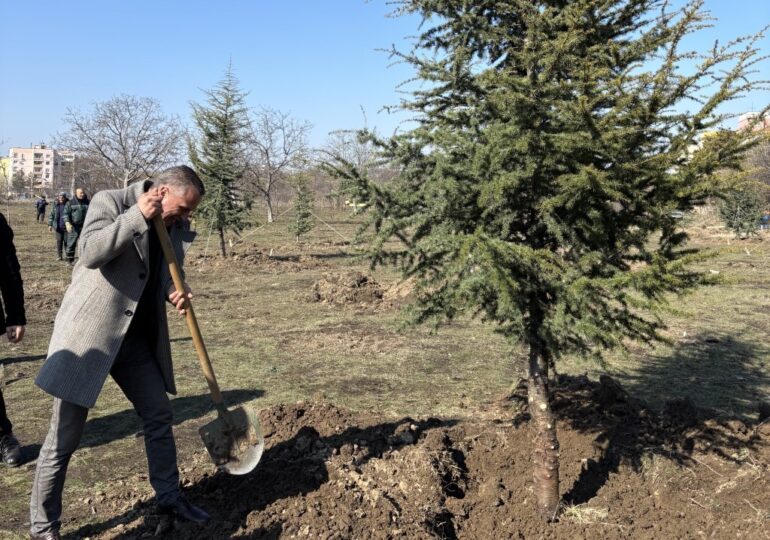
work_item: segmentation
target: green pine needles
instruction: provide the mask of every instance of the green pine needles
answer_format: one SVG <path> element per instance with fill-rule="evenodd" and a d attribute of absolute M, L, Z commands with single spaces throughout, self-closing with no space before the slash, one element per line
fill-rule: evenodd
<path fill-rule="evenodd" d="M 512 342 L 528 347 L 528 387 L 533 433 L 533 485 L 541 515 L 553 520 L 559 509 L 559 445 L 549 399 L 548 368 L 566 353 L 595 355 L 633 340 L 647 342 L 662 339 L 663 322 L 657 313 L 671 295 L 686 292 L 708 280 L 690 265 L 700 256 L 685 247 L 687 237 L 674 217 L 721 191 L 719 170 L 736 168 L 750 141 L 747 134 L 727 133 L 703 139 L 705 131 L 718 130 L 726 118 L 718 106 L 761 85 L 751 77 L 758 58 L 755 36 L 716 46 L 704 54 L 683 50 L 686 37 L 710 24 L 699 0 L 673 12 L 663 0 L 405 0 L 399 3 L 401 13 L 422 15 L 424 24 L 411 52 L 392 51 L 393 55 L 415 67 L 417 86 L 400 107 L 412 113 L 417 127 L 386 140 L 362 132 L 362 137 L 377 144 L 381 160 L 399 171 L 393 182 L 385 186 L 369 181 L 366 173 L 341 160 L 331 165 L 339 176 L 357 184 L 358 200 L 367 201 L 373 240 L 369 248 L 373 265 L 394 260 L 418 285 L 414 321 L 443 321 L 466 313 L 483 317 Z M 403 251 L 388 251 L 385 242 L 394 237 L 402 241 Z"/>
<path fill-rule="evenodd" d="M 294 219 L 290 222 L 289 227 L 290 232 L 295 235 L 296 242 L 300 242 L 301 236 L 312 230 L 314 225 L 312 212 L 314 199 L 309 186 L 309 179 L 305 173 L 298 173 L 295 177 L 292 183 L 295 190 L 294 208 Z"/>
<path fill-rule="evenodd" d="M 219 235 L 221 256 L 226 256 L 225 230 L 240 232 L 247 224 L 249 205 L 241 195 L 240 185 L 246 169 L 243 150 L 248 124 L 247 108 L 245 104 L 245 95 L 240 89 L 230 66 L 215 89 L 204 91 L 208 97 L 206 105 L 193 104 L 193 117 L 198 137 L 188 143 L 191 162 L 205 185 L 206 193 L 197 212 Z"/>
<path fill-rule="evenodd" d="M 765 211 L 767 200 L 761 186 L 746 185 L 739 189 L 730 190 L 723 196 L 720 206 L 720 215 L 728 229 L 735 233 L 736 238 L 744 238 L 756 234 Z"/>
<path fill-rule="evenodd" d="M 396 258 L 407 276 L 417 276 L 421 292 L 416 321 L 474 313 L 490 321 L 514 341 L 539 341 L 552 358 L 570 352 L 590 353 L 622 343 L 625 337 L 649 342 L 660 337 L 661 320 L 647 315 L 671 293 L 681 293 L 704 282 L 702 276 L 687 267 L 698 256 L 684 248 L 687 238 L 670 214 L 687 210 L 721 191 L 716 170 L 737 167 L 749 141 L 745 135 L 732 133 L 700 142 L 704 132 L 718 129 L 726 119 L 717 106 L 758 86 L 750 76 L 757 60 L 756 36 L 715 47 L 703 55 L 680 50 L 684 38 L 710 22 L 699 0 L 676 12 L 665 12 L 665 2 L 641 0 L 458 1 L 413 0 L 401 2 L 400 12 L 422 14 L 425 26 L 411 53 L 392 52 L 415 67 L 421 85 L 401 107 L 414 113 L 419 126 L 390 140 L 374 139 L 384 161 L 397 164 L 400 174 L 386 189 L 347 164 L 336 162 L 336 173 L 359 186 L 361 200 L 367 200 L 375 235 L 370 255 L 375 264 Z M 406 249 L 398 254 L 384 250 L 385 241 L 394 236 L 402 240 Z M 533 312 L 542 313 L 542 321 L 533 327 Z"/>

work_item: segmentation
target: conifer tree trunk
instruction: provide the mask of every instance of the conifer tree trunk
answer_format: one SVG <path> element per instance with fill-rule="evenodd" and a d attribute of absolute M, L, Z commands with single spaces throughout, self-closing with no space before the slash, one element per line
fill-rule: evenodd
<path fill-rule="evenodd" d="M 226 257 L 226 248 L 224 234 L 224 229 L 220 227 L 218 230 L 219 236 L 220 249 L 222 257 Z"/>
<path fill-rule="evenodd" d="M 556 432 L 555 419 L 550 406 L 547 372 L 546 355 L 536 331 L 542 322 L 542 316 L 536 308 L 531 313 L 529 346 L 528 389 L 528 398 L 532 429 L 534 433 L 533 446 L 533 486 L 539 511 L 546 520 L 553 520 L 557 513 L 560 500 L 559 491 L 559 445 Z"/>

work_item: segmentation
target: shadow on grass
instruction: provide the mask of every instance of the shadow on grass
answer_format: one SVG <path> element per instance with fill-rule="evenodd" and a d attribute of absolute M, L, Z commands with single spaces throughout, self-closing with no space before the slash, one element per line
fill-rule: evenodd
<path fill-rule="evenodd" d="M 136 434 L 141 430 L 141 422 L 133 407 L 120 412 L 88 420 L 85 429 L 79 448 L 95 447 Z M 204 416 L 214 409 L 209 393 L 200 395 L 181 397 L 171 400 L 174 413 L 174 425 Z M 262 396 L 264 392 L 260 390 L 231 390 L 222 392 L 226 403 L 231 407 Z"/>
<path fill-rule="evenodd" d="M 407 417 L 397 421 L 384 423 L 364 428 L 349 427 L 341 433 L 325 437 L 312 427 L 304 426 L 291 438 L 268 447 L 255 471 L 245 476 L 232 476 L 221 472 L 204 478 L 185 489 L 186 496 L 195 504 L 199 504 L 212 514 L 212 522 L 204 527 L 188 524 L 178 524 L 176 529 L 163 535 L 164 538 L 246 539 L 251 538 L 267 539 L 278 538 L 283 530 L 283 523 L 272 524 L 267 529 L 257 528 L 239 534 L 238 529 L 252 512 L 263 510 L 276 501 L 313 492 L 330 480 L 325 463 L 332 455 L 344 452 L 356 444 L 360 451 L 351 458 L 351 466 L 358 468 L 372 459 L 381 458 L 386 451 L 416 443 L 425 431 L 453 426 L 457 421 L 432 419 L 417 421 Z M 64 537 L 73 539 L 97 535 L 121 525 L 128 525 L 145 514 L 145 522 L 115 538 L 133 538 L 155 532 L 157 516 L 153 516 L 153 503 L 148 501 L 135 508 L 101 523 L 86 525 Z M 414 441 L 406 442 L 396 435 L 411 425 Z"/>
<path fill-rule="evenodd" d="M 750 425 L 759 419 L 750 413 L 760 400 L 769 377 L 757 367 L 757 361 L 768 351 L 730 336 L 698 336 L 664 356 L 652 356 L 632 375 L 619 376 L 624 385 L 604 374 L 597 383 L 584 376 L 561 375 L 552 389 L 551 402 L 555 415 L 575 430 L 594 435 L 595 457 L 587 460 L 579 477 L 562 499 L 568 505 L 586 503 L 594 497 L 621 465 L 631 466 L 635 471 L 643 471 L 655 454 L 683 466 L 694 462 L 693 453 L 713 453 L 726 460 L 739 462 L 745 451 L 754 448 L 758 442 Z M 510 397 L 518 409 L 514 424 L 528 422 L 526 382 L 519 385 Z M 651 406 L 640 398 L 658 398 Z"/>
<path fill-rule="evenodd" d="M 356 260 L 359 256 L 343 251 L 337 251 L 339 252 L 321 253 L 311 253 L 307 256 L 317 259 L 322 260 L 345 259 Z"/>
<path fill-rule="evenodd" d="M 41 354 L 39 355 L 29 355 L 13 357 L 6 358 L 1 361 L 0 364 L 8 365 L 12 364 L 42 360 L 46 358 L 47 355 Z"/>
<path fill-rule="evenodd" d="M 699 336 L 665 356 L 652 357 L 632 376 L 624 377 L 624 386 L 608 376 L 601 376 L 598 383 L 583 376 L 561 376 L 552 396 L 553 408 L 558 417 L 579 431 L 596 435 L 594 443 L 597 453 L 593 459 L 588 459 L 577 481 L 563 497 L 564 503 L 579 505 L 592 499 L 621 465 L 631 466 L 635 471 L 643 471 L 656 455 L 684 466 L 695 462 L 694 453 L 714 453 L 723 459 L 738 462 L 745 451 L 754 447 L 758 441 L 747 422 L 757 421 L 749 414 L 752 404 L 756 404 L 767 376 L 758 370 L 754 362 L 764 353 L 760 348 L 728 336 Z M 658 396 L 659 400 L 650 407 L 636 396 Z M 726 402 L 733 405 L 725 410 Z"/>
<path fill-rule="evenodd" d="M 746 421 L 755 421 L 758 402 L 767 397 L 767 389 L 770 384 L 770 375 L 761 366 L 761 359 L 770 357 L 770 347 L 745 342 L 734 336 L 722 334 L 710 334 L 695 336 L 666 354 L 648 355 L 635 373 L 616 376 L 630 394 L 648 401 L 654 409 L 663 407 L 666 400 L 688 398 L 699 407 L 714 409 L 716 413 Z M 657 397 L 658 403 L 652 402 Z"/>

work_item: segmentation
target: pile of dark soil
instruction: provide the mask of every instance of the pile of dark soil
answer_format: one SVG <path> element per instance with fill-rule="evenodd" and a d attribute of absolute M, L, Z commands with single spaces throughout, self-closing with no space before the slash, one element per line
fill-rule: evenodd
<path fill-rule="evenodd" d="M 352 271 L 341 274 L 328 273 L 313 284 L 310 296 L 311 300 L 317 302 L 324 302 L 334 304 L 355 304 L 379 302 L 383 297 L 383 288 L 371 277 L 357 271 Z"/>
<path fill-rule="evenodd" d="M 669 404 L 660 415 L 628 397 L 618 383 L 606 377 L 599 383 L 580 377 L 563 378 L 553 394 L 562 451 L 561 488 L 565 505 L 557 523 L 545 523 L 537 517 L 531 485 L 530 444 L 532 437 L 519 392 L 478 412 L 468 419 L 404 418 L 393 421 L 346 411 L 321 401 L 275 406 L 260 413 L 268 445 L 259 467 L 251 475 L 235 477 L 216 472 L 202 459 L 185 469 L 186 496 L 211 512 L 215 520 L 206 527 L 167 522 L 155 515 L 152 503 L 142 500 L 103 523 L 82 527 L 74 536 L 104 539 L 153 537 L 194 539 L 205 538 L 413 539 L 582 538 L 767 538 L 770 530 L 770 429 L 767 424 L 749 426 L 735 420 L 725 421 L 684 401 Z M 127 508 L 124 494 L 104 495 L 101 507 Z"/>

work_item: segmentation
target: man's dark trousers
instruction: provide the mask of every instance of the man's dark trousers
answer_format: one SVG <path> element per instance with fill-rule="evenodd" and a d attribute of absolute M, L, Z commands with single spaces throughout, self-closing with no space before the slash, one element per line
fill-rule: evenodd
<path fill-rule="evenodd" d="M 55 234 L 56 243 L 56 247 L 59 261 L 63 259 L 63 254 L 66 250 L 66 239 L 67 233 L 64 231 L 54 230 Z"/>
<path fill-rule="evenodd" d="M 0 388 L 0 436 L 9 435 L 12 433 L 12 425 L 9 419 L 8 419 L 5 405 L 2 392 Z"/>
<path fill-rule="evenodd" d="M 75 257 L 77 244 L 80 235 L 82 230 L 82 225 L 80 226 L 73 226 L 72 230 L 66 234 L 66 256 L 68 261 L 73 261 Z"/>
<path fill-rule="evenodd" d="M 141 336 L 126 338 L 117 357 L 110 373 L 142 419 L 150 482 L 156 493 L 157 503 L 165 505 L 173 503 L 180 495 L 175 443 L 172 431 L 173 416 L 170 402 L 165 390 L 163 379 L 149 345 Z M 32 494 L 31 513 L 31 533 L 41 534 L 59 529 L 62 506 L 62 493 L 68 465 L 71 456 L 79 444 L 88 414 L 88 408 L 55 398 L 50 429 L 40 452 Z"/>

